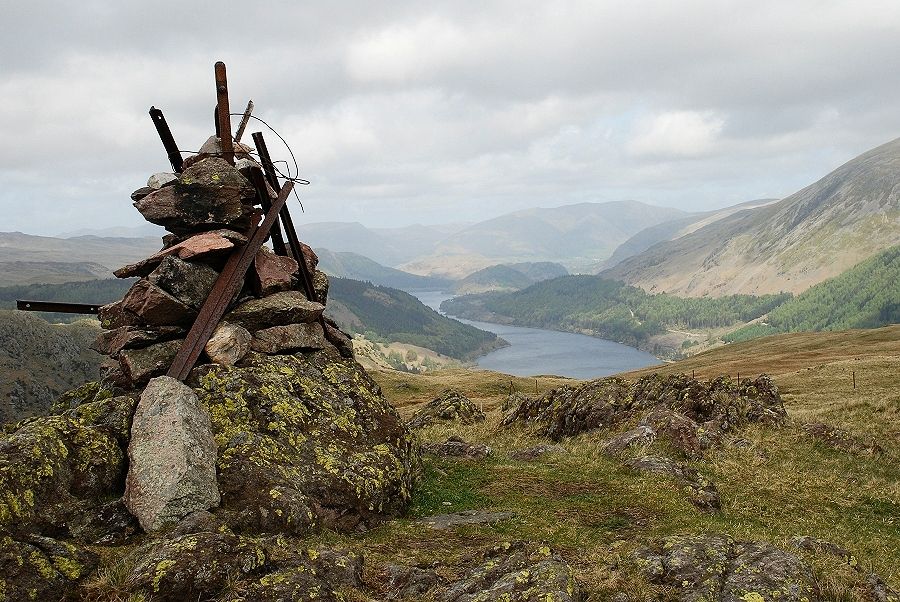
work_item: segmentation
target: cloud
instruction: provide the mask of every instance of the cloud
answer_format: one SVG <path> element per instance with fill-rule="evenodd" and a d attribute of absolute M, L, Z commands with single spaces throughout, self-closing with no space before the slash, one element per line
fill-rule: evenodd
<path fill-rule="evenodd" d="M 635 157 L 661 159 L 695 158 L 707 155 L 713 151 L 718 138 L 725 124 L 725 119 L 711 112 L 683 111 L 668 111 L 636 119 L 633 137 L 626 144 L 627 151 Z"/>

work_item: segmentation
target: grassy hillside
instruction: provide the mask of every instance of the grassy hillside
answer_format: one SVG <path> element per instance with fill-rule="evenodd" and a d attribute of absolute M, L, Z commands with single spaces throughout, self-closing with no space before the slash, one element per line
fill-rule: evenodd
<path fill-rule="evenodd" d="M 442 441 L 451 434 L 492 447 L 494 454 L 482 461 L 426 456 L 425 479 L 416 493 L 410 518 L 469 509 L 514 512 L 515 518 L 495 525 L 470 526 L 452 532 L 423 529 L 410 520 L 393 522 L 367 534 L 361 542 L 342 537 L 342 542 L 364 551 L 373 563 L 401 561 L 426 567 L 430 562 L 454 562 L 502 540 L 519 539 L 541 541 L 558 551 L 573 566 L 589 601 L 609 600 L 618 592 L 628 592 L 627 600 L 671 599 L 646 583 L 632 552 L 658 537 L 700 533 L 726 533 L 738 539 L 769 541 L 811 563 L 824 601 L 867 602 L 873 599 L 865 588 L 870 573 L 878 573 L 896 589 L 900 583 L 900 528 L 900 445 L 900 385 L 895 367 L 900 364 L 900 326 L 875 330 L 779 336 L 725 348 L 664 367 L 666 371 L 692 372 L 708 377 L 731 373 L 740 364 L 742 374 L 774 373 L 789 417 L 784 427 L 752 426 L 690 464 L 716 485 L 722 497 L 722 510 L 711 513 L 700 512 L 685 501 L 685 494 L 677 484 L 624 469 L 619 461 L 599 452 L 604 441 L 618 432 L 601 429 L 562 441 L 562 452 L 527 461 L 511 459 L 510 452 L 549 441 L 529 428 L 499 429 L 503 405 L 510 389 L 530 395 L 562 384 L 558 379 L 518 379 L 486 371 L 455 371 L 438 375 L 411 375 L 385 371 L 372 372 L 388 398 L 408 418 L 447 385 L 460 389 L 488 414 L 486 422 L 476 425 L 441 425 L 422 431 L 424 442 Z M 839 447 L 812 435 L 806 425 L 823 421 L 862 441 L 879 441 L 884 451 L 876 453 Z M 853 560 L 793 546 L 793 536 L 813 536 L 847 549 Z M 852 369 L 864 377 L 853 391 L 849 376 Z"/>
<path fill-rule="evenodd" d="M 870 328 L 900 322 L 900 244 L 863 262 L 839 276 L 821 283 L 771 311 L 763 322 L 746 326 L 724 337 L 729 342 L 740 341 L 783 332 L 839 330 L 855 328 Z"/>
<path fill-rule="evenodd" d="M 340 304 L 354 319 L 348 319 L 348 315 L 332 314 L 341 326 L 352 333 L 360 332 L 375 340 L 404 342 L 434 350 L 443 355 L 459 359 L 470 359 L 506 344 L 493 333 L 486 332 L 446 317 L 425 306 L 415 297 L 403 291 L 344 278 L 332 278 L 328 297 Z"/>
<path fill-rule="evenodd" d="M 639 254 L 625 260 L 600 275 L 634 284 L 651 292 L 667 292 L 688 296 L 721 296 L 737 293 L 757 294 L 784 291 L 799 293 L 824 280 L 837 276 L 858 263 L 900 242 L 900 138 L 854 158 L 813 184 L 778 202 L 759 208 L 741 211 L 674 240 L 658 244 Z"/>
<path fill-rule="evenodd" d="M 759 317 L 785 301 L 790 295 L 768 295 L 760 297 L 741 295 L 712 299 L 682 298 L 664 294 L 651 295 L 638 288 L 598 277 L 581 275 L 564 277 L 536 284 L 524 290 L 512 293 L 464 296 L 446 301 L 441 307 L 445 312 L 465 318 L 506 322 L 520 325 L 569 331 L 586 332 L 648 350 L 649 338 L 670 328 L 702 329 L 722 327 L 745 322 Z"/>

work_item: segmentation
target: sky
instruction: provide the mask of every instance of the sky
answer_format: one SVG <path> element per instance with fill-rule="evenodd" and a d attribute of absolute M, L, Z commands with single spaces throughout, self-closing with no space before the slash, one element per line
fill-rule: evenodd
<path fill-rule="evenodd" d="M 163 110 L 180 148 L 195 151 L 213 132 L 214 62 L 227 63 L 232 112 L 240 112 L 251 97 L 256 111 L 288 141 L 309 184 L 300 190 L 305 212 L 293 201 L 296 222 L 355 221 L 378 227 L 482 220 L 520 209 L 628 199 L 696 211 L 791 194 L 864 151 L 900 136 L 900 3 L 894 1 L 761 0 L 425 1 L 235 2 L 101 1 L 56 2 L 0 0 L 0 230 L 46 235 L 144 223 L 129 198 L 154 173 L 171 169 L 147 112 L 151 104 Z M 275 159 L 288 159 L 288 151 L 263 129 Z"/>

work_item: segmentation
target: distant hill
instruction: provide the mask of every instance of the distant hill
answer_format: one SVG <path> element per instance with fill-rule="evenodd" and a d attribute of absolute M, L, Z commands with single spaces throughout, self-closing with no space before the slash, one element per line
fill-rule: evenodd
<path fill-rule="evenodd" d="M 75 324 L 61 325 L 50 324 L 36 315 L 23 312 L 0 310 L 0 423 L 13 422 L 36 414 L 45 413 L 55 398 L 67 390 L 98 378 L 101 356 L 88 348 L 100 330 L 96 321 L 83 320 Z"/>
<path fill-rule="evenodd" d="M 761 323 L 749 325 L 723 337 L 730 342 L 740 341 L 778 333 L 812 331 L 824 331 L 871 328 L 900 323 L 900 244 L 887 250 L 861 263 L 842 274 L 812 287 L 795 298 L 772 310 Z"/>
<path fill-rule="evenodd" d="M 0 232 L 0 286 L 46 282 L 63 282 L 94 279 L 112 276 L 112 271 L 123 265 L 137 261 L 158 251 L 162 246 L 160 239 L 151 237 L 131 238 L 84 236 L 61 238 L 28 235 L 18 232 Z"/>
<path fill-rule="evenodd" d="M 491 291 L 511 291 L 523 289 L 537 282 L 563 276 L 568 275 L 566 268 L 560 264 L 549 262 L 522 262 L 524 263 L 502 264 L 488 267 L 475 272 L 455 284 L 455 293 L 460 294 L 477 293 Z"/>
<path fill-rule="evenodd" d="M 404 269 L 415 273 L 462 277 L 466 275 L 453 270 L 456 265 L 474 266 L 476 270 L 491 264 L 530 261 L 553 261 L 575 270 L 589 266 L 610 256 L 619 244 L 644 228 L 683 216 L 685 212 L 676 209 L 653 206 L 634 201 L 621 201 L 602 203 L 584 203 L 553 208 L 537 208 L 518 211 L 472 225 L 441 240 L 430 255 L 405 265 Z"/>
<path fill-rule="evenodd" d="M 446 279 L 412 274 L 382 265 L 364 256 L 350 252 L 333 252 L 327 249 L 317 248 L 316 252 L 320 261 L 319 268 L 331 276 L 341 277 L 370 282 L 374 284 L 407 290 L 444 290 L 452 287 L 452 282 Z"/>
<path fill-rule="evenodd" d="M 900 138 L 855 158 L 808 187 L 778 202 L 759 208 L 740 211 L 671 241 L 657 244 L 601 273 L 604 277 L 623 280 L 652 292 L 664 291 L 690 296 L 719 296 L 738 293 L 758 294 L 785 291 L 799 293 L 813 285 L 840 274 L 861 261 L 900 242 Z"/>
<path fill-rule="evenodd" d="M 470 359 L 494 349 L 504 346 L 505 342 L 492 333 L 480 330 L 447 317 L 425 306 L 415 297 L 400 290 L 343 278 L 332 278 L 329 292 L 330 302 L 326 312 L 349 332 L 366 334 L 369 339 L 404 342 L 434 350 L 444 355 L 458 359 Z"/>
<path fill-rule="evenodd" d="M 755 208 L 776 202 L 776 198 L 751 201 L 717 210 L 692 214 L 646 228 L 637 233 L 617 247 L 613 254 L 598 267 L 594 272 L 613 267 L 628 258 L 643 252 L 658 243 L 675 239 L 697 230 L 709 224 L 729 216 L 741 210 Z"/>

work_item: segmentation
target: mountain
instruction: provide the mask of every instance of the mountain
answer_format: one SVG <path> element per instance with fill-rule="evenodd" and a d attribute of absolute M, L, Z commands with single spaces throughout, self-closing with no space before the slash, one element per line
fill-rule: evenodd
<path fill-rule="evenodd" d="M 465 276 L 457 266 L 463 265 L 473 271 L 499 262 L 550 261 L 561 263 L 570 269 L 580 269 L 610 256 L 617 246 L 644 228 L 683 216 L 685 212 L 675 209 L 652 206 L 634 201 L 621 201 L 604 203 L 584 203 L 552 208 L 536 208 L 510 213 L 472 225 L 446 237 L 437 244 L 431 254 L 401 267 L 415 273 L 461 278 Z"/>
<path fill-rule="evenodd" d="M 54 236 L 57 238 L 71 238 L 83 236 L 126 238 L 161 237 L 167 233 L 164 228 L 155 224 L 149 223 L 144 223 L 140 225 L 131 227 L 123 226 L 116 226 L 96 229 L 94 228 L 87 228 L 60 233 Z"/>
<path fill-rule="evenodd" d="M 114 269 L 148 256 L 158 251 L 163 246 L 159 238 L 129 238 L 84 236 L 61 238 L 28 235 L 20 232 L 0 232 L 0 285 L 27 284 L 37 282 L 51 282 L 87 280 L 111 276 Z"/>
<path fill-rule="evenodd" d="M 350 252 L 335 252 L 322 248 L 315 249 L 320 261 L 319 268 L 331 276 L 346 278 L 370 282 L 374 284 L 407 290 L 445 290 L 452 286 L 452 282 L 446 279 L 427 276 L 415 275 L 382 265 L 364 256 Z"/>
<path fill-rule="evenodd" d="M 759 323 L 749 325 L 723 337 L 728 341 L 741 341 L 777 333 L 871 328 L 900 323 L 900 244 L 865 261 L 836 277 L 815 285 L 795 298 L 774 309 Z"/>
<path fill-rule="evenodd" d="M 865 259 L 900 242 L 900 138 L 874 149 L 846 163 L 812 185 L 778 202 L 758 208 L 742 210 L 674 240 L 657 244 L 601 273 L 604 277 L 622 280 L 653 292 L 665 291 L 690 296 L 719 296 L 738 293 L 759 294 L 782 291 L 801 292 L 813 285 L 843 272 Z"/>
<path fill-rule="evenodd" d="M 744 209 L 754 208 L 777 202 L 777 198 L 751 201 L 717 210 L 692 214 L 646 228 L 637 233 L 621 244 L 608 259 L 603 262 L 596 271 L 610 268 L 620 263 L 629 257 L 639 254 L 658 243 L 675 239 L 695 231 L 709 224 L 729 216 Z"/>
<path fill-rule="evenodd" d="M 477 293 L 491 291 L 510 291 L 523 289 L 537 282 L 568 275 L 566 268 L 558 263 L 546 262 L 522 262 L 524 263 L 501 264 L 484 268 L 473 273 L 456 283 L 454 290 L 458 294 Z"/>

